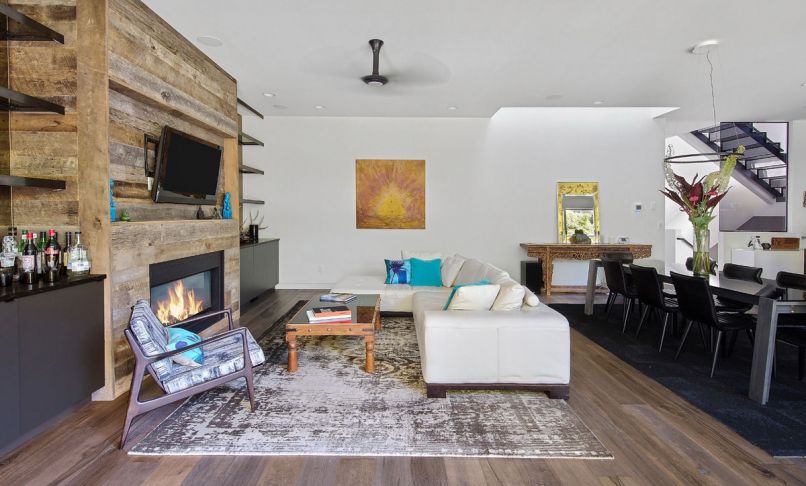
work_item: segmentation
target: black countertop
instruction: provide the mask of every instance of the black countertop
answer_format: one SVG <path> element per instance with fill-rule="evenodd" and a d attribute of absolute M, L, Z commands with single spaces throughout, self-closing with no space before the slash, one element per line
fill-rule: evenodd
<path fill-rule="evenodd" d="M 73 276 L 70 277 L 64 276 L 58 281 L 53 283 L 49 283 L 42 280 L 32 285 L 14 283 L 11 287 L 0 287 L 0 302 L 7 302 L 16 299 L 51 291 L 57 290 L 82 284 L 90 282 L 104 280 L 107 276 L 100 274 L 87 274 L 89 275 Z"/>

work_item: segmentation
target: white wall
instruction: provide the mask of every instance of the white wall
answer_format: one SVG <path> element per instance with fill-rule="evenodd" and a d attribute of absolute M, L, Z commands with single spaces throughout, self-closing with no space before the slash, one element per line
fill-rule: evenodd
<path fill-rule="evenodd" d="M 649 109 L 551 109 L 514 108 L 502 110 L 490 119 L 414 118 L 272 117 L 264 120 L 244 115 L 244 131 L 266 142 L 265 148 L 245 147 L 244 163 L 266 170 L 266 175 L 244 175 L 244 197 L 264 199 L 267 229 L 263 234 L 280 238 L 280 279 L 282 287 L 326 286 L 349 274 L 382 274 L 384 258 L 399 256 L 401 249 L 439 250 L 473 256 L 494 263 L 519 278 L 519 262 L 525 258 L 520 242 L 556 242 L 556 182 L 561 181 L 599 181 L 602 229 L 604 237 L 629 236 L 633 242 L 653 243 L 655 258 L 662 258 L 664 241 L 662 188 L 663 122 L 651 118 Z M 426 230 L 356 230 L 355 225 L 355 158 L 426 159 Z M 584 284 L 584 263 L 582 272 L 557 270 L 557 283 Z M 634 202 L 644 202 L 645 212 L 635 215 L 631 207 Z"/>

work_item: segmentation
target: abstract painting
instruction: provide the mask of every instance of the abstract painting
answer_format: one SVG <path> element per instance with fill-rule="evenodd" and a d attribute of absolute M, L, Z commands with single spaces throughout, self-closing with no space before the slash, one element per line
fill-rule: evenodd
<path fill-rule="evenodd" d="M 356 228 L 361 229 L 425 229 L 425 160 L 390 160 L 360 159 L 356 162 Z"/>

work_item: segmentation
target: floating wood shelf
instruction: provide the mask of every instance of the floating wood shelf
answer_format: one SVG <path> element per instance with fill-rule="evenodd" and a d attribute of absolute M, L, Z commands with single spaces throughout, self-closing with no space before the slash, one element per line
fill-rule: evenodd
<path fill-rule="evenodd" d="M 247 204 L 258 205 L 263 205 L 266 203 L 265 202 L 261 200 L 251 199 L 241 199 L 240 202 L 241 205 Z"/>
<path fill-rule="evenodd" d="M 56 190 L 65 190 L 66 185 L 65 181 L 61 180 L 44 179 L 38 178 L 13 176 L 9 175 L 0 175 L 0 186 L 19 187 L 34 187 L 51 189 Z"/>
<path fill-rule="evenodd" d="M 251 146 L 264 146 L 263 142 L 245 133 L 241 132 L 240 131 L 238 139 L 240 145 Z"/>
<path fill-rule="evenodd" d="M 241 105 L 261 119 L 264 119 L 264 115 L 259 112 L 254 108 L 241 99 L 237 97 L 237 103 Z"/>
<path fill-rule="evenodd" d="M 19 12 L 15 9 L 5 4 L 0 4 L 0 16 L 5 17 L 0 20 L 2 36 L 2 40 L 39 41 L 53 41 L 64 44 L 64 36 L 27 16 Z"/>
<path fill-rule="evenodd" d="M 31 112 L 46 112 L 55 113 L 63 115 L 65 112 L 64 107 L 50 102 L 15 91 L 4 87 L 0 87 L 0 111 Z"/>
<path fill-rule="evenodd" d="M 239 168 L 240 173 L 247 174 L 258 174 L 263 175 L 264 171 L 253 167 L 241 164 Z"/>

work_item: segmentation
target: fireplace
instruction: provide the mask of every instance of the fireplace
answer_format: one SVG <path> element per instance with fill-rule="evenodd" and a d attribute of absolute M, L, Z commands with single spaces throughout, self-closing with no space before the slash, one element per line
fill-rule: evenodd
<path fill-rule="evenodd" d="M 163 324 L 173 324 L 188 318 L 223 309 L 223 252 L 214 252 L 150 265 L 149 269 L 150 287 L 150 303 L 153 311 Z M 221 317 L 212 317 L 182 326 L 191 331 L 198 333 L 218 321 Z"/>

